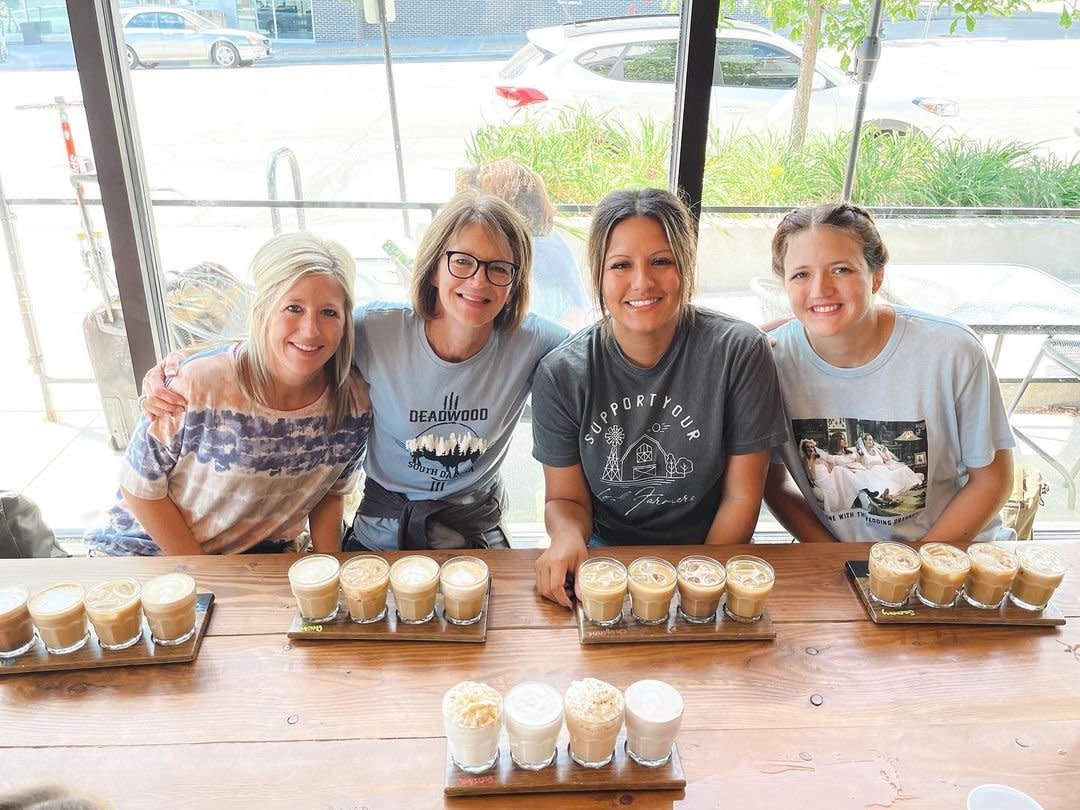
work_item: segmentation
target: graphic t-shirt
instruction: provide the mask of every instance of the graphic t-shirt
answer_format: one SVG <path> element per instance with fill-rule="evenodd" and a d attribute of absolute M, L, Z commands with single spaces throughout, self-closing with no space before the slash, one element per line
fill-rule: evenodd
<path fill-rule="evenodd" d="M 775 460 L 782 460 L 822 523 L 840 540 L 922 539 L 967 480 L 967 468 L 990 465 L 997 451 L 1015 446 L 997 380 L 978 336 L 957 322 L 897 306 L 895 326 L 887 344 L 873 361 L 854 369 L 831 366 L 814 352 L 799 321 L 792 321 L 772 332 L 785 407 L 793 436 Z M 995 516 L 976 539 L 993 539 L 1001 521 Z"/>
<path fill-rule="evenodd" d="M 355 374 L 350 377 L 354 408 L 339 429 L 331 431 L 328 423 L 329 389 L 314 403 L 295 411 L 276 411 L 256 403 L 241 391 L 236 372 L 234 346 L 211 350 L 189 358 L 170 385 L 188 400 L 186 412 L 150 421 L 143 415 L 129 444 L 120 479 L 121 486 L 136 497 L 154 501 L 170 497 L 206 553 L 238 553 L 265 541 L 292 541 L 300 535 L 310 512 L 327 493 L 346 495 L 356 485 L 371 418 L 366 384 Z M 107 514 L 106 526 L 86 532 L 87 545 L 107 555 L 154 555 L 162 553 L 120 497 Z"/>
<path fill-rule="evenodd" d="M 369 448 L 364 468 L 367 475 L 387 490 L 404 494 L 409 500 L 451 500 L 488 489 L 494 482 L 530 390 L 538 361 L 566 337 L 567 331 L 530 313 L 519 328 L 510 332 L 495 330 L 484 349 L 463 362 L 448 362 L 438 357 L 425 337 L 423 322 L 407 304 L 373 303 L 357 310 L 355 365 L 368 382 L 375 419 L 368 440 Z"/>
<path fill-rule="evenodd" d="M 692 325 L 681 326 L 667 352 L 653 368 L 643 369 L 630 363 L 613 340 L 596 325 L 576 335 L 542 361 L 533 393 L 534 458 L 556 468 L 581 464 L 591 491 L 595 534 L 611 544 L 688 544 L 703 543 L 720 504 L 727 457 L 760 451 L 781 444 L 786 436 L 775 366 L 767 340 L 756 328 L 728 316 L 697 308 Z"/>

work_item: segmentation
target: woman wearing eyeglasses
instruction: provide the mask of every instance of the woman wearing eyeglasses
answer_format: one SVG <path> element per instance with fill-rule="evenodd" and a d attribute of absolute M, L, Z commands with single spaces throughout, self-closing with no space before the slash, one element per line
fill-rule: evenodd
<path fill-rule="evenodd" d="M 433 218 L 418 247 L 408 303 L 372 303 L 357 309 L 354 364 L 369 384 L 373 420 L 368 437 L 363 498 L 344 541 L 345 550 L 506 547 L 510 538 L 503 521 L 506 499 L 499 473 L 514 429 L 522 413 L 538 361 L 566 337 L 566 329 L 527 313 L 533 252 L 526 223 L 507 203 L 492 195 L 464 192 L 453 197 Z M 166 415 L 181 402 L 161 384 L 160 367 L 149 372 L 143 384 L 149 395 L 143 407 L 150 415 Z"/>
<path fill-rule="evenodd" d="M 346 549 L 498 547 L 508 545 L 509 535 L 502 520 L 506 501 L 499 473 L 515 426 L 523 410 L 538 361 L 568 335 L 565 329 L 528 313 L 533 248 L 525 221 L 504 201 L 491 195 L 463 191 L 443 206 L 425 231 L 416 255 L 410 293 L 411 305 L 375 303 L 358 310 L 356 366 L 370 384 L 374 421 L 369 437 L 364 495 L 345 544 Z"/>

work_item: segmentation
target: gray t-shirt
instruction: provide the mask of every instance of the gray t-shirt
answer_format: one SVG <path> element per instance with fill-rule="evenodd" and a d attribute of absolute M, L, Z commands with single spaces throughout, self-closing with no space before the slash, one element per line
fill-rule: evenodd
<path fill-rule="evenodd" d="M 967 468 L 990 465 L 997 451 L 1015 446 L 997 380 L 978 336 L 957 322 L 897 306 L 895 326 L 887 344 L 873 361 L 854 369 L 831 366 L 814 352 L 799 321 L 792 321 L 772 332 L 786 411 L 793 435 L 773 460 L 782 460 L 822 523 L 840 540 L 921 539 L 967 480 Z M 975 539 L 994 539 L 1001 522 L 995 517 Z"/>
<path fill-rule="evenodd" d="M 720 505 L 727 456 L 754 453 L 780 444 L 786 436 L 773 357 L 765 337 L 756 328 L 728 316 L 697 308 L 693 324 L 679 329 L 668 351 L 653 368 L 641 369 L 628 362 L 615 341 L 595 326 L 577 334 L 541 362 L 533 392 L 534 457 L 547 466 L 566 467 L 581 464 L 591 491 L 595 534 L 611 544 L 702 544 Z"/>
<path fill-rule="evenodd" d="M 423 322 L 408 305 L 378 302 L 357 309 L 355 365 L 370 386 L 373 419 L 364 466 L 366 474 L 383 487 L 413 500 L 437 499 L 457 502 L 468 494 L 484 491 L 494 482 L 529 392 L 538 361 L 566 337 L 566 330 L 530 313 L 519 328 L 510 332 L 495 330 L 484 349 L 463 362 L 448 362 L 438 357 L 425 337 Z"/>

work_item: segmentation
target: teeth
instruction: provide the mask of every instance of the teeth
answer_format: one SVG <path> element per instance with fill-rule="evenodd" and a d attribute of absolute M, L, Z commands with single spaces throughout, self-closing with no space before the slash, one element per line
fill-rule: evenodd
<path fill-rule="evenodd" d="M 487 299 L 483 297 L 477 296 L 472 296 L 462 293 L 458 293 L 462 298 L 468 301 L 478 303 L 486 303 Z"/>
<path fill-rule="evenodd" d="M 627 305 L 636 308 L 647 306 L 657 302 L 661 299 L 657 298 L 649 298 L 647 299 L 635 299 L 626 301 Z"/>
<path fill-rule="evenodd" d="M 302 351 L 309 352 L 313 352 L 318 351 L 320 347 L 317 345 L 308 345 L 296 343 L 291 344 L 296 348 Z"/>
<path fill-rule="evenodd" d="M 834 304 L 832 305 L 826 305 L 811 307 L 811 310 L 816 313 L 830 313 L 840 309 L 840 304 Z"/>

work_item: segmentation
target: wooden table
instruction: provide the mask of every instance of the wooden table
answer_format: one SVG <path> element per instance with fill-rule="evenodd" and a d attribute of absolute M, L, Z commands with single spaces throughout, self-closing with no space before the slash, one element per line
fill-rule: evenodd
<path fill-rule="evenodd" d="M 522 679 L 540 679 L 562 690 L 576 677 L 599 676 L 622 688 L 643 676 L 668 680 L 683 693 L 687 709 L 679 744 L 688 783 L 685 792 L 564 794 L 528 797 L 527 807 L 648 807 L 844 808 L 848 807 L 959 808 L 974 785 L 1001 781 L 1031 794 L 1048 810 L 1076 807 L 1080 782 L 1080 543 L 1060 546 L 1072 570 L 1054 601 L 1069 619 L 1065 627 L 877 626 L 870 622 L 841 570 L 844 559 L 866 559 L 867 544 L 756 545 L 754 551 L 772 562 L 779 575 L 769 608 L 778 635 L 774 642 L 607 645 L 581 646 L 569 612 L 537 598 L 531 569 L 539 551 L 485 552 L 495 580 L 486 644 L 289 641 L 285 634 L 294 609 L 285 574 L 293 555 L 195 558 L 26 560 L 0 563 L 0 584 L 25 583 L 33 589 L 63 577 L 90 584 L 121 573 L 144 579 L 175 568 L 187 571 L 218 597 L 207 637 L 195 663 L 1 677 L 0 682 L 0 790 L 39 781 L 62 781 L 109 798 L 122 808 L 207 807 L 373 808 L 506 807 L 507 798 L 443 800 L 444 749 L 438 701 L 445 690 L 463 678 L 481 679 L 504 691 Z M 624 561 L 647 552 L 676 560 L 702 547 L 604 549 Z"/>

